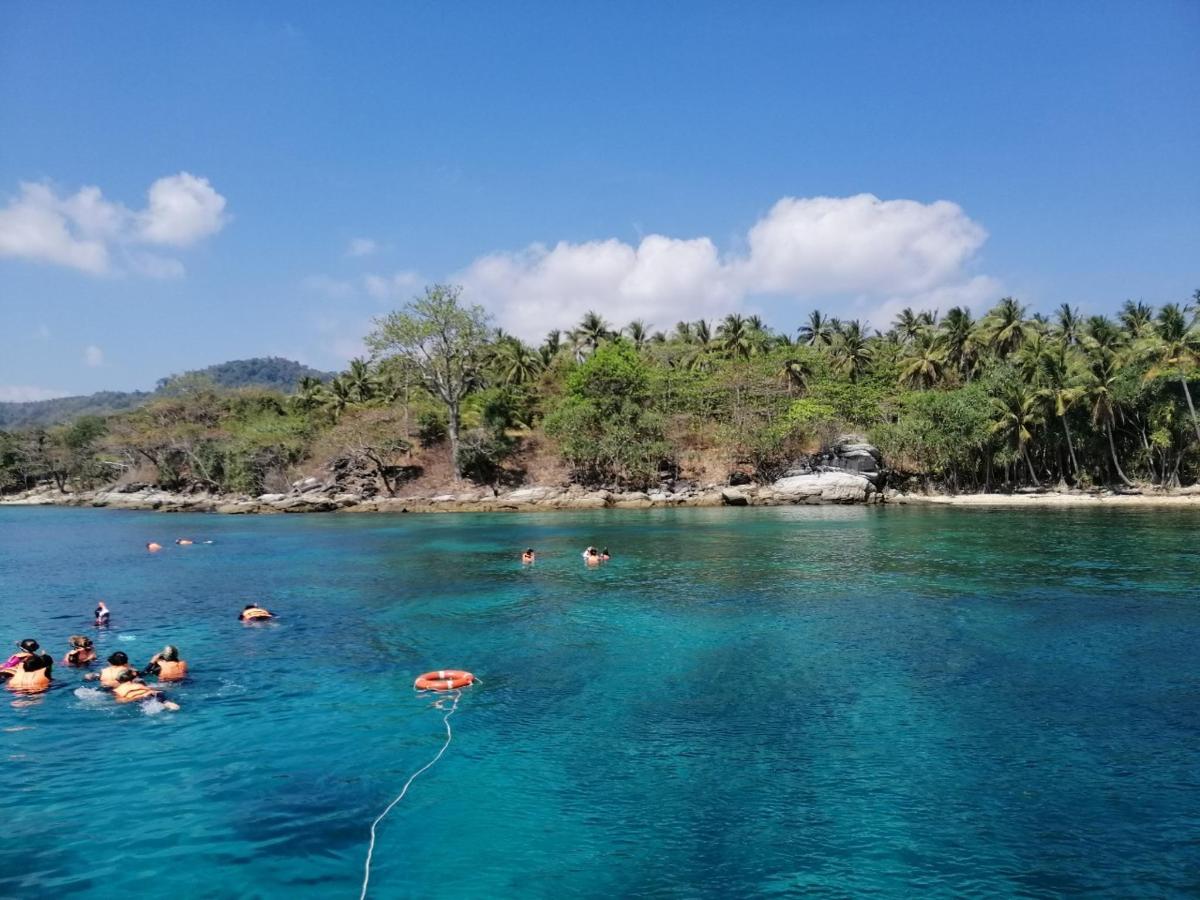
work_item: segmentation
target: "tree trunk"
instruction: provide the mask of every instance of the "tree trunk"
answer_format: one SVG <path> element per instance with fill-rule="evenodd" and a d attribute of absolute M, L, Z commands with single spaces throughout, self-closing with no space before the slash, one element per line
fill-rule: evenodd
<path fill-rule="evenodd" d="M 1115 444 L 1110 423 L 1106 423 L 1105 428 L 1110 448 L 1111 455 L 1115 470 L 1123 483 L 1127 486 L 1133 487 L 1132 483 L 1126 476 L 1120 466 L 1115 448 Z"/>
<path fill-rule="evenodd" d="M 1196 411 L 1188 385 L 1186 377 L 1181 374 L 1180 379 L 1191 415 L 1198 442 L 1200 439 L 1200 419 L 1198 419 Z"/>
<path fill-rule="evenodd" d="M 1064 427 L 1072 468 L 1073 476 L 1077 482 L 1079 479 L 1079 468 L 1073 447 L 1073 443 L 1067 420 L 1065 413 L 1061 418 Z"/>
<path fill-rule="evenodd" d="M 1040 487 L 1040 483 L 1037 478 L 1035 472 L 1027 447 L 1022 447 L 1022 454 L 1027 464 L 1028 470 L 1033 483 L 1036 487 Z"/>
<path fill-rule="evenodd" d="M 459 451 L 460 414 L 458 401 L 448 404 L 448 422 L 447 431 L 450 445 L 451 459 L 454 477 L 457 481 L 461 476 L 458 451 Z"/>

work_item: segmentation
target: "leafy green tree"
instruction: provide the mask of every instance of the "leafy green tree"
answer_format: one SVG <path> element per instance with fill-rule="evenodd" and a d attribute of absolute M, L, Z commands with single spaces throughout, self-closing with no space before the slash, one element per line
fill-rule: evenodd
<path fill-rule="evenodd" d="M 834 331 L 830 320 L 819 311 L 815 310 L 810 313 L 805 323 L 798 328 L 798 337 L 801 343 L 810 347 L 827 346 L 832 342 Z"/>
<path fill-rule="evenodd" d="M 458 456 L 462 401 L 478 384 L 485 361 L 488 319 L 482 307 L 465 305 L 460 301 L 461 289 L 455 286 L 437 284 L 427 288 L 423 296 L 414 299 L 404 309 L 376 320 L 374 329 L 366 340 L 375 357 L 399 356 L 409 360 L 421 377 L 430 393 L 441 401 L 446 409 L 451 458 L 456 474 L 460 475 Z"/>
<path fill-rule="evenodd" d="M 992 405 L 993 415 L 992 434 L 1011 442 L 1013 448 L 1027 465 L 1030 478 L 1034 485 L 1039 485 L 1032 461 L 1029 456 L 1028 447 L 1034 436 L 1034 430 L 1043 423 L 1037 396 L 1022 385 L 1011 385 L 1001 396 L 993 398 Z"/>
<path fill-rule="evenodd" d="M 1144 338 L 1138 348 L 1142 356 L 1153 364 L 1145 376 L 1146 380 L 1162 377 L 1174 377 L 1178 379 L 1188 407 L 1198 443 L 1200 440 L 1200 424 L 1188 383 L 1200 369 L 1200 326 L 1188 326 L 1185 310 L 1177 304 L 1167 303 L 1160 309 L 1156 325 L 1151 334 Z"/>

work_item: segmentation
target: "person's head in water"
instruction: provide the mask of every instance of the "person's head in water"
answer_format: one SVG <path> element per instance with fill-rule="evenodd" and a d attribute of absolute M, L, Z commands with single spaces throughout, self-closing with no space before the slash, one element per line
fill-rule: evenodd
<path fill-rule="evenodd" d="M 159 659 L 170 662 L 177 662 L 179 659 L 179 653 L 177 648 L 172 645 L 166 645 L 159 654 Z"/>
<path fill-rule="evenodd" d="M 122 651 L 116 651 L 108 657 L 108 663 L 113 666 L 127 666 L 129 661 L 126 653 Z"/>
<path fill-rule="evenodd" d="M 53 659 L 48 654 L 40 654 L 34 653 L 25 659 L 23 666 L 24 671 L 28 672 L 32 672 L 45 669 L 49 673 L 53 665 Z"/>
<path fill-rule="evenodd" d="M 69 639 L 70 645 L 72 648 L 79 649 L 92 649 L 93 643 L 91 639 L 85 636 L 77 635 L 72 635 Z"/>
<path fill-rule="evenodd" d="M 23 651 L 31 654 L 35 654 L 39 651 L 40 647 L 39 643 L 33 639 L 25 639 L 18 642 L 18 647 Z"/>
<path fill-rule="evenodd" d="M 245 605 L 243 611 L 249 610 L 253 609 L 258 608 L 256 604 L 250 603 Z"/>
<path fill-rule="evenodd" d="M 117 676 L 117 681 L 120 683 L 124 683 L 132 681 L 139 677 L 137 672 L 131 669 L 126 669 Z"/>

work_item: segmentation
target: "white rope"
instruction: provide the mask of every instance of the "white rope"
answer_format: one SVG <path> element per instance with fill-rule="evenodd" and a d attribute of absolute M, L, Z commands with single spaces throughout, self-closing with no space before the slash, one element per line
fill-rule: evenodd
<path fill-rule="evenodd" d="M 462 691 L 456 690 L 452 705 L 443 718 L 443 722 L 446 729 L 446 740 L 432 760 L 411 775 L 396 798 L 392 801 L 374 821 L 370 828 L 370 840 L 364 868 L 364 879 L 360 896 L 360 900 L 365 900 L 367 894 L 371 864 L 376 838 L 376 829 L 379 824 L 398 803 L 402 800 L 413 781 L 420 775 L 436 764 L 450 744 L 452 739 L 452 733 L 449 719 L 456 710 Z M 438 709 L 442 709 L 443 700 L 438 700 L 435 705 Z"/>

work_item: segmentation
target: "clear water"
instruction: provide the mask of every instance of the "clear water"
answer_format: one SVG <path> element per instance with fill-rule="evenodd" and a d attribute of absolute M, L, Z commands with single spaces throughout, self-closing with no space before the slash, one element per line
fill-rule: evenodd
<path fill-rule="evenodd" d="M 410 687 L 428 668 L 468 667 L 486 682 L 463 695 L 450 748 L 379 828 L 372 897 L 724 897 L 810 894 L 821 897 L 1196 896 L 1200 890 L 1200 516 L 1186 513 L 802 508 L 526 515 L 223 517 L 58 509 L 0 509 L 0 609 L 4 643 L 32 635 L 61 655 L 100 597 L 113 609 L 113 627 L 96 637 L 102 655 L 120 647 L 142 663 L 167 640 L 181 646 L 195 677 L 172 691 L 183 710 L 152 716 L 80 690 L 80 675 L 60 666 L 54 690 L 32 701 L 0 694 L 0 810 L 8 827 L 0 849 L 0 896 L 357 897 L 369 822 L 443 743 L 441 715 Z M 269 627 L 243 627 L 235 615 L 252 598 L 281 614 Z M 600 570 L 585 570 L 578 553 L 588 543 L 610 546 L 616 559 Z M 516 556 L 528 544 L 540 550 L 537 566 L 523 569 Z M 181 535 L 217 542 L 184 549 L 171 544 Z M 141 549 L 152 538 L 166 545 L 155 557 Z"/>

